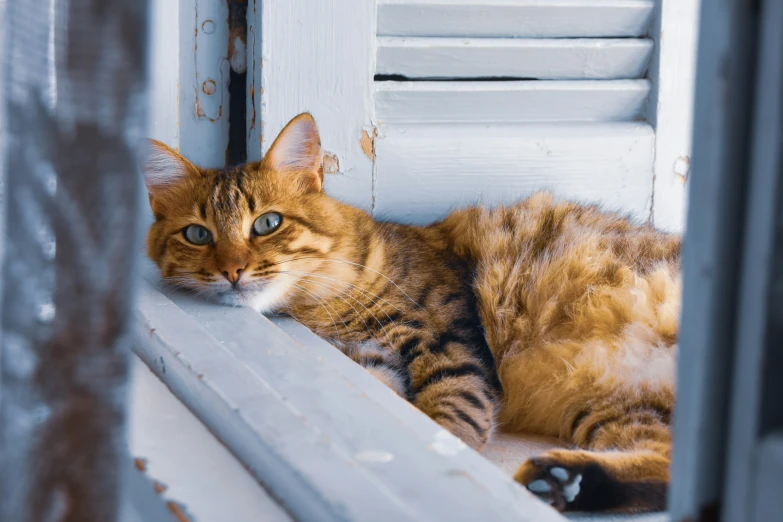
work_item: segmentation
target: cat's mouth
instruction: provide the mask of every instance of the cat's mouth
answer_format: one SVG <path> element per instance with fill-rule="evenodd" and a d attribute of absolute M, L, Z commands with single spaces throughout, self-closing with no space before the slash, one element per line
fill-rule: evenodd
<path fill-rule="evenodd" d="M 252 308 L 262 313 L 273 312 L 280 306 L 285 304 L 289 284 L 281 280 L 266 279 L 242 282 L 232 285 L 228 285 L 218 289 L 215 296 L 220 302 L 232 306 Z"/>

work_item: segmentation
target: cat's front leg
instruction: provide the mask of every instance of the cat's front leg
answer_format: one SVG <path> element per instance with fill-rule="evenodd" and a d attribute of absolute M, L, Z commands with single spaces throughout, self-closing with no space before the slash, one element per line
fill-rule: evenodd
<path fill-rule="evenodd" d="M 408 381 L 407 370 L 403 367 L 401 358 L 399 354 L 387 349 L 372 341 L 341 346 L 342 351 L 353 360 L 362 366 L 373 376 L 385 384 L 403 398 L 407 398 L 407 385 Z"/>
<path fill-rule="evenodd" d="M 444 343 L 443 335 L 430 341 L 420 340 L 407 357 L 403 354 L 403 360 L 409 360 L 408 369 L 410 377 L 410 398 L 415 406 L 474 449 L 479 450 L 485 445 L 494 430 L 499 392 L 492 386 L 495 380 L 479 358 L 475 356 L 471 346 L 454 339 Z"/>

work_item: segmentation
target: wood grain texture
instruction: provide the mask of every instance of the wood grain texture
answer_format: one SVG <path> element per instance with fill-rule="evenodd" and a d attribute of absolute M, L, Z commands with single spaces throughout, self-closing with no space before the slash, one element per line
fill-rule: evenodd
<path fill-rule="evenodd" d="M 601 121 L 627 121 L 639 118 L 643 113 L 650 89 L 648 80 L 616 80 L 612 81 L 572 81 L 446 82 L 376 82 L 375 96 L 377 119 L 379 123 L 436 123 L 485 122 L 489 123 L 512 122 Z"/>
<path fill-rule="evenodd" d="M 375 67 L 375 42 L 376 2 L 365 0 L 321 0 L 315 1 L 289 0 L 264 2 L 254 8 L 257 16 L 254 26 L 255 39 L 262 38 L 260 61 L 257 56 L 252 67 L 260 69 L 262 91 L 255 91 L 256 125 L 262 125 L 251 137 L 258 136 L 261 142 L 252 141 L 248 150 L 249 159 L 258 159 L 289 120 L 301 112 L 310 111 L 320 126 L 323 148 L 337 157 L 339 172 L 326 176 L 325 187 L 334 197 L 369 210 L 372 197 L 372 162 L 362 150 L 360 140 L 362 131 L 371 129 L 373 121 L 373 79 Z"/>
<path fill-rule="evenodd" d="M 470 37 L 635 37 L 645 35 L 650 24 L 655 4 L 654 0 L 490 0 L 378 0 L 378 36 L 445 36 Z"/>
<path fill-rule="evenodd" d="M 436 450 L 431 444 L 444 433 L 439 426 L 375 380 L 371 386 L 355 376 L 358 371 L 366 380 L 373 377 L 316 336 L 294 340 L 288 333 L 250 309 L 225 308 L 182 294 L 170 294 L 172 301 L 148 285 L 141 294 L 140 312 L 151 342 L 139 350 L 141 357 L 187 406 L 236 454 L 297 520 L 441 520 L 445 517 L 455 520 L 563 521 L 562 517 L 524 491 L 478 454 L 461 445 L 453 455 Z"/>
<path fill-rule="evenodd" d="M 626 211 L 643 220 L 649 216 L 655 134 L 648 124 L 629 122 L 625 123 L 498 125 L 459 125 L 447 124 L 382 126 L 377 145 L 376 217 L 420 224 L 432 222 L 443 217 L 454 207 L 478 203 L 493 204 L 513 202 L 537 190 L 548 189 L 565 198 L 589 202 L 600 202 L 610 209 Z"/>
<path fill-rule="evenodd" d="M 530 79 L 634 79 L 643 78 L 653 49 L 653 41 L 648 39 L 537 39 L 487 38 L 420 38 L 378 37 L 377 74 L 396 74 L 411 78 L 465 78 L 500 77 Z"/>

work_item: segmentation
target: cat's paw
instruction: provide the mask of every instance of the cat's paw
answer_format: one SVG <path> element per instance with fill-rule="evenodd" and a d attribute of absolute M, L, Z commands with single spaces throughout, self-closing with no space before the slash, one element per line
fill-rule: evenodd
<path fill-rule="evenodd" d="M 565 511 L 577 498 L 581 490 L 580 486 L 583 479 L 583 470 L 562 463 L 547 457 L 531 458 L 521 466 L 514 476 L 515 480 L 521 484 L 543 501 L 550 504 L 559 511 Z"/>

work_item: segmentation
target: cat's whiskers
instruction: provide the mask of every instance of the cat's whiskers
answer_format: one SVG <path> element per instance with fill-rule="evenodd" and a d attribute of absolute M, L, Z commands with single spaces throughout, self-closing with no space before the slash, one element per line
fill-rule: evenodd
<path fill-rule="evenodd" d="M 288 262 L 311 259 L 323 261 L 342 262 L 354 266 L 363 268 L 372 272 L 384 278 L 396 288 L 409 300 L 416 306 L 424 311 L 424 308 L 409 295 L 396 283 L 390 278 L 384 274 L 374 269 L 363 264 L 337 258 L 312 256 L 304 256 L 302 257 L 295 257 L 269 264 L 265 268 L 282 264 Z"/>
<path fill-rule="evenodd" d="M 292 284 L 291 287 L 296 290 L 298 290 L 313 298 L 318 304 L 320 304 L 329 316 L 333 324 L 338 340 L 342 343 L 340 336 L 339 330 L 333 317 L 324 304 L 325 302 L 320 298 L 316 295 L 311 293 L 305 289 L 295 284 Z M 348 328 L 344 321 L 338 312 L 333 309 L 345 326 L 347 331 Z"/>
<path fill-rule="evenodd" d="M 282 270 L 278 273 L 287 273 L 295 275 L 303 275 L 331 281 L 335 283 L 348 285 L 349 287 L 357 289 L 366 295 L 372 298 L 371 305 L 376 304 L 375 300 L 379 300 L 401 313 L 404 313 L 404 311 L 381 297 L 373 293 L 358 285 L 338 279 L 309 272 L 303 272 Z"/>
<path fill-rule="evenodd" d="M 360 301 L 351 295 L 347 295 L 347 297 L 351 298 L 366 310 L 376 321 L 383 331 L 389 343 L 389 346 L 392 346 L 391 339 L 386 329 L 383 324 L 371 310 Z M 345 297 L 336 292 L 334 297 L 341 299 L 352 308 L 363 323 L 367 331 L 372 338 L 372 331 L 360 313 L 350 302 L 345 299 Z M 316 285 L 322 288 L 326 288 L 328 290 L 335 291 L 335 289 L 330 287 L 323 283 L 307 279 L 304 276 L 302 279 L 309 284 Z"/>

